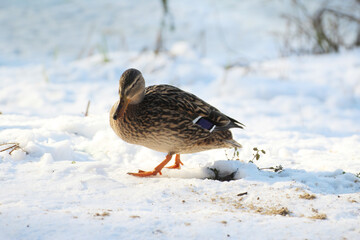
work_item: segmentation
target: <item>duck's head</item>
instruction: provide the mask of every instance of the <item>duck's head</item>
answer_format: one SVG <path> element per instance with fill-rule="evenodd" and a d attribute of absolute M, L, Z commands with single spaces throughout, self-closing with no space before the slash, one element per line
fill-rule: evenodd
<path fill-rule="evenodd" d="M 143 99 L 145 94 L 145 81 L 140 71 L 136 69 L 127 69 L 122 75 L 119 82 L 119 91 L 120 99 L 119 104 L 116 109 L 112 117 L 115 121 L 123 116 L 129 104 L 136 104 L 140 103 Z"/>

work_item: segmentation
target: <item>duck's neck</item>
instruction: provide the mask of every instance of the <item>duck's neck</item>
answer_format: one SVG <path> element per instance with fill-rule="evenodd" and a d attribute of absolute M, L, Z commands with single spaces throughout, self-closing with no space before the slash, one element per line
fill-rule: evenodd
<path fill-rule="evenodd" d="M 145 96 L 145 90 L 141 91 L 140 91 L 135 95 L 131 98 L 131 104 L 134 105 L 140 104 L 143 100 Z"/>

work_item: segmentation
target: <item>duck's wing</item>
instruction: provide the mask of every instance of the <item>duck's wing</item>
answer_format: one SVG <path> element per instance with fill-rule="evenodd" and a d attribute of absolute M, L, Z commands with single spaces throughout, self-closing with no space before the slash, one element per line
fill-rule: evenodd
<path fill-rule="evenodd" d="M 213 131 L 222 131 L 227 130 L 231 128 L 243 128 L 245 125 L 219 111 L 218 109 L 207 103 L 193 94 L 189 93 L 178 88 L 173 86 L 167 85 L 154 85 L 146 88 L 146 94 L 150 94 L 155 93 L 160 98 L 167 102 L 169 106 L 176 106 L 179 112 L 184 112 L 193 119 L 193 123 L 199 125 L 203 128 L 207 129 L 212 132 Z"/>

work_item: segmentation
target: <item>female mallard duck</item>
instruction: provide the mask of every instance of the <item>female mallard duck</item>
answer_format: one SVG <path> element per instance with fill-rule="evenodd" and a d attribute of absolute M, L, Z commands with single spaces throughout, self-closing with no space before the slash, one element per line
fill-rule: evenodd
<path fill-rule="evenodd" d="M 232 139 L 232 133 L 228 130 L 231 128 L 243 128 L 243 124 L 227 116 L 214 107 L 192 94 L 170 85 L 158 85 L 150 86 L 145 88 L 145 81 L 140 71 L 133 69 L 128 69 L 122 75 L 119 82 L 120 85 L 119 90 L 120 100 L 115 103 L 110 112 L 110 125 L 117 135 L 123 140 L 129 143 L 141 145 L 154 150 L 167 153 L 166 159 L 162 162 L 152 171 L 143 171 L 141 170 L 137 173 L 127 173 L 134 176 L 145 177 L 160 174 L 162 169 L 171 159 L 172 155 L 176 154 L 175 160 L 175 164 L 168 168 L 180 169 L 180 154 L 185 153 L 191 153 L 218 148 L 230 148 L 234 147 L 241 148 L 241 145 Z"/>

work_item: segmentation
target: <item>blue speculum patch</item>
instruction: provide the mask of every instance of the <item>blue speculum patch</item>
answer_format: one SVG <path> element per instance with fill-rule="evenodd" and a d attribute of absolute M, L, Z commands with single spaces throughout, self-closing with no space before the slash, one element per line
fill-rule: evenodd
<path fill-rule="evenodd" d="M 209 121 L 208 120 L 204 118 L 200 118 L 196 123 L 197 124 L 201 126 L 201 127 L 205 129 L 210 130 L 213 128 L 214 124 Z"/>

